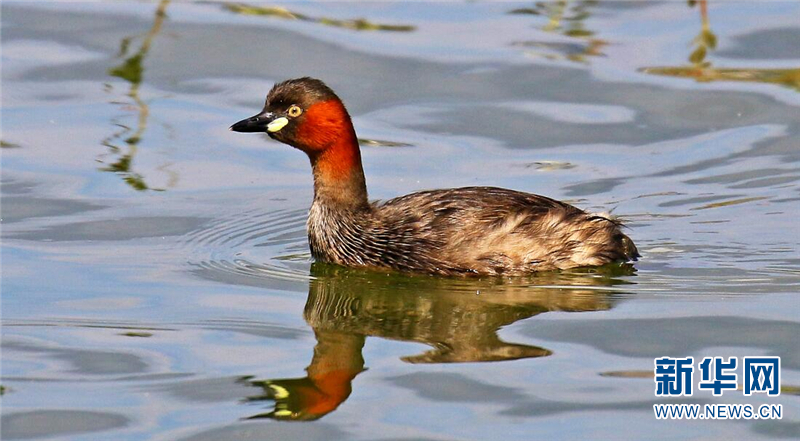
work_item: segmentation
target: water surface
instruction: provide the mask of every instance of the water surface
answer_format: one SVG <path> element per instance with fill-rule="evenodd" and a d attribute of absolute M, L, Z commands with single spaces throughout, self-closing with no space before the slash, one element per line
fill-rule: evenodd
<path fill-rule="evenodd" d="M 231 4 L 151 2 L 2 2 L 2 439 L 110 440 L 333 439 L 510 439 L 767 439 L 800 437 L 798 293 L 800 286 L 800 6 L 795 2 L 670 2 L 440 3 L 331 3 Z M 263 138 L 228 132 L 228 125 L 257 111 L 273 82 L 302 75 L 321 77 L 344 98 L 363 143 L 364 162 L 371 198 L 382 199 L 421 189 L 475 185 L 503 186 L 547 195 L 624 218 L 643 256 L 633 270 L 575 271 L 512 279 L 460 280 L 355 271 L 311 262 L 304 227 L 312 189 L 307 160 L 301 153 Z M 653 357 L 781 355 L 784 392 L 776 398 L 704 394 L 665 402 L 784 404 L 784 418 L 778 421 L 655 421 Z"/>

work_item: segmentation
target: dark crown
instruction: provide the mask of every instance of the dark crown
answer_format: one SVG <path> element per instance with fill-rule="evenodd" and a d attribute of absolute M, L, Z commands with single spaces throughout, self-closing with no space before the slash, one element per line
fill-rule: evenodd
<path fill-rule="evenodd" d="M 272 105 L 289 104 L 311 104 L 317 102 L 326 101 L 332 99 L 339 99 L 337 95 L 322 81 L 314 78 L 306 77 L 291 79 L 275 84 L 269 92 L 266 99 L 267 103 Z"/>

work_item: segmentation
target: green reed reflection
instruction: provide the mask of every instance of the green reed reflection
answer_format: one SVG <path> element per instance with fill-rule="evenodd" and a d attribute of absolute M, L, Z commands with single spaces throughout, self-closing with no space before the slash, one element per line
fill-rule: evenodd
<path fill-rule="evenodd" d="M 726 81 L 767 83 L 779 85 L 800 91 L 800 68 L 788 69 L 740 68 L 715 68 L 706 56 L 717 48 L 717 37 L 711 29 L 709 17 L 707 0 L 688 0 L 689 7 L 699 6 L 701 29 L 693 41 L 694 47 L 688 58 L 690 65 L 673 67 L 649 67 L 638 69 L 642 72 L 656 75 L 686 78 L 692 78 L 699 82 Z"/>
<path fill-rule="evenodd" d="M 701 30 L 697 37 L 694 38 L 695 50 L 689 55 L 689 61 L 696 66 L 708 66 L 711 64 L 704 61 L 708 52 L 716 49 L 717 41 L 716 35 L 711 31 L 710 24 L 708 17 L 708 9 L 706 0 L 700 0 L 699 5 L 701 20 Z M 689 5 L 693 6 L 698 3 L 694 0 L 689 0 Z"/>
<path fill-rule="evenodd" d="M 591 9 L 598 4 L 598 0 L 586 0 L 578 1 L 560 0 L 553 2 L 536 2 L 533 7 L 512 9 L 509 13 L 513 14 L 536 15 L 548 18 L 547 23 L 539 28 L 543 31 L 561 35 L 572 38 L 572 43 L 557 43 L 532 40 L 512 43 L 514 45 L 528 48 L 527 54 L 534 57 L 552 60 L 565 60 L 582 63 L 588 63 L 590 57 L 603 56 L 602 50 L 609 42 L 596 37 L 594 32 L 586 27 L 586 20 L 591 17 Z"/>
<path fill-rule="evenodd" d="M 152 188 L 146 183 L 143 175 L 134 171 L 133 162 L 138 150 L 138 146 L 146 130 L 150 113 L 148 104 L 140 95 L 140 86 L 143 80 L 144 72 L 143 63 L 149 51 L 154 39 L 160 32 L 166 16 L 166 9 L 171 0 L 161 0 L 156 10 L 153 24 L 150 29 L 145 35 L 139 48 L 134 54 L 124 59 L 123 63 L 108 70 L 109 75 L 128 81 L 130 87 L 125 95 L 133 100 L 132 106 L 128 103 L 123 103 L 126 107 L 132 107 L 138 114 L 135 129 L 114 119 L 113 124 L 121 129 L 102 140 L 102 144 L 107 147 L 115 159 L 99 170 L 112 172 L 121 176 L 125 182 L 134 189 L 139 191 L 150 190 L 163 191 L 163 188 Z M 120 57 L 126 57 L 133 37 L 122 39 L 120 47 Z M 174 186 L 177 182 L 177 175 L 171 172 L 168 187 Z M 121 140 L 125 147 L 118 145 Z"/>
<path fill-rule="evenodd" d="M 395 25 L 375 23 L 362 18 L 347 20 L 343 20 L 324 17 L 313 17 L 303 14 L 291 11 L 285 8 L 276 6 L 259 6 L 243 3 L 225 3 L 221 5 L 224 9 L 237 14 L 259 16 L 267 16 L 291 20 L 311 22 L 333 27 L 337 27 L 359 31 L 384 31 L 407 32 L 414 31 L 417 27 L 410 25 Z"/>
<path fill-rule="evenodd" d="M 0 140 L 0 148 L 18 148 L 22 147 L 18 144 L 10 142 L 8 142 L 4 140 Z"/>
<path fill-rule="evenodd" d="M 386 274 L 348 269 L 316 262 L 312 267 L 312 280 L 303 316 L 313 330 L 317 341 L 306 377 L 285 379 L 255 380 L 251 377 L 242 378 L 241 382 L 261 389 L 261 393 L 247 398 L 248 402 L 275 401 L 275 410 L 250 417 L 289 420 L 315 420 L 333 411 L 350 396 L 353 379 L 364 370 L 363 347 L 367 336 L 425 344 L 432 349 L 420 354 L 401 357 L 407 363 L 441 363 L 492 362 L 549 356 L 553 353 L 545 348 L 503 341 L 497 334 L 498 330 L 517 321 L 551 311 L 573 312 L 607 310 L 614 305 L 608 287 L 627 283 L 617 276 L 633 274 L 631 266 L 611 266 L 597 271 L 541 274 L 524 279 L 501 279 L 467 280 Z"/>

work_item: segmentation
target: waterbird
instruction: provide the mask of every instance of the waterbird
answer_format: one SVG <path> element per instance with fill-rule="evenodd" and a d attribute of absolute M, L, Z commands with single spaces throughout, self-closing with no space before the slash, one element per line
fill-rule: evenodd
<path fill-rule="evenodd" d="M 276 83 L 268 93 L 262 112 L 231 125 L 231 131 L 265 133 L 271 138 L 305 152 L 310 160 L 314 179 L 314 195 L 307 222 L 307 232 L 311 253 L 316 260 L 347 266 L 449 276 L 492 275 L 523 275 L 535 272 L 597 266 L 634 261 L 640 256 L 632 240 L 621 231 L 622 222 L 609 216 L 590 213 L 569 204 L 543 196 L 495 187 L 468 187 L 421 191 L 384 201 L 369 202 L 358 140 L 351 118 L 341 99 L 321 80 L 304 77 Z"/>

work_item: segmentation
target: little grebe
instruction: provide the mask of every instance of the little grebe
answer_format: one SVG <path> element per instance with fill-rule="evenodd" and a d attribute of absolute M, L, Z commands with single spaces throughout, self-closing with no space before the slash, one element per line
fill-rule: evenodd
<path fill-rule="evenodd" d="M 277 83 L 269 92 L 262 112 L 232 125 L 231 130 L 239 132 L 265 132 L 272 138 L 303 151 L 310 159 L 314 177 L 314 197 L 307 224 L 310 249 L 315 259 L 353 267 L 391 268 L 400 271 L 446 275 L 519 275 L 538 271 L 602 265 L 609 263 L 636 260 L 639 254 L 631 239 L 620 231 L 621 225 L 618 221 L 584 211 L 568 204 L 542 196 L 493 187 L 476 187 L 423 191 L 382 202 L 369 202 L 356 134 L 349 115 L 339 97 L 320 80 L 305 77 Z"/>

